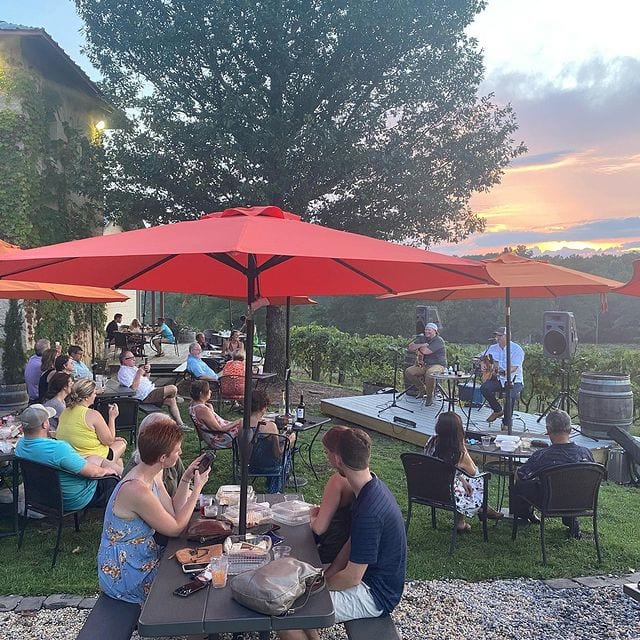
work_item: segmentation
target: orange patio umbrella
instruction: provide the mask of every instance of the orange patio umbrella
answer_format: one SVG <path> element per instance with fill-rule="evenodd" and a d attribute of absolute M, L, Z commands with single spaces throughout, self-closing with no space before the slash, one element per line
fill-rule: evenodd
<path fill-rule="evenodd" d="M 505 298 L 505 312 L 507 371 L 511 369 L 511 298 L 554 298 L 568 295 L 606 293 L 616 291 L 621 286 L 620 282 L 598 276 L 570 269 L 541 260 L 530 259 L 511 252 L 505 252 L 495 258 L 482 261 L 491 277 L 498 284 L 485 284 L 456 287 L 436 288 L 408 291 L 396 294 L 378 296 L 382 298 L 397 298 L 431 300 L 438 301 L 472 299 Z M 511 433 L 511 379 L 509 375 L 506 380 L 507 392 L 505 396 L 505 421 Z"/>

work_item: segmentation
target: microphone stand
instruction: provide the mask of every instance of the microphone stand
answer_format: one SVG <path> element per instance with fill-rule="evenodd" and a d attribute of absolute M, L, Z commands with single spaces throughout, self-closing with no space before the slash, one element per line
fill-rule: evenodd
<path fill-rule="evenodd" d="M 397 408 L 414 414 L 414 411 L 408 408 L 401 406 L 397 403 L 397 398 L 404 394 L 397 395 L 397 388 L 398 360 L 399 354 L 398 350 L 390 347 L 388 348 L 394 352 L 394 381 L 392 395 L 392 400 L 390 404 L 382 409 L 378 412 L 378 416 L 389 409 L 393 408 Z"/>

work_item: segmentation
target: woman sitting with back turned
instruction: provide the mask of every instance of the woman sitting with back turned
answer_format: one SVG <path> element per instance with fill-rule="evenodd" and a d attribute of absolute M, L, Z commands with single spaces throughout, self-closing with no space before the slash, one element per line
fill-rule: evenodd
<path fill-rule="evenodd" d="M 192 401 L 189 407 L 189 414 L 200 437 L 209 448 L 216 449 L 230 447 L 242 424 L 242 420 L 228 421 L 218 415 L 209 403 L 211 396 L 211 389 L 208 380 L 195 380 L 191 386 L 191 393 Z"/>
<path fill-rule="evenodd" d="M 264 415 L 270 403 L 269 397 L 262 390 L 254 390 L 252 394 L 250 422 L 251 433 L 255 435 L 255 430 L 258 429 L 258 435 L 254 443 L 253 451 L 251 459 L 251 467 L 259 476 L 259 471 L 265 471 L 274 472 L 280 465 L 285 443 L 280 438 L 274 437 L 269 440 L 263 436 L 279 433 L 276 424 L 272 421 L 264 420 Z M 267 493 L 280 493 L 283 489 L 281 475 L 267 477 Z M 289 466 L 291 451 L 296 439 L 296 434 L 292 432 L 286 435 L 290 445 L 287 458 L 284 462 L 285 477 Z"/>
<path fill-rule="evenodd" d="M 351 509 L 355 494 L 345 477 L 336 472 L 329 479 L 324 489 L 321 504 L 311 510 L 311 516 L 310 525 L 315 537 L 319 555 L 323 564 L 331 563 L 349 538 L 351 529 Z M 335 426 L 325 434 L 322 439 L 327 458 L 336 451 L 336 444 L 342 432 L 347 431 L 349 427 Z"/>
<path fill-rule="evenodd" d="M 442 412 L 438 418 L 435 429 L 435 433 L 426 444 L 424 450 L 425 454 L 436 457 L 462 470 L 470 476 L 476 476 L 478 472 L 477 466 L 471 458 L 464 444 L 464 430 L 460 416 L 453 412 Z M 468 477 L 459 472 L 455 475 L 454 488 L 457 509 L 456 520 L 458 531 L 463 532 L 470 532 L 471 526 L 463 520 L 465 515 L 471 517 L 477 514 L 483 506 L 484 483 L 482 478 Z M 502 518 L 504 514 L 487 507 L 487 516 L 492 519 Z"/>
<path fill-rule="evenodd" d="M 126 439 L 116 436 L 115 421 L 119 413 L 117 404 L 109 404 L 108 424 L 97 410 L 90 408 L 96 398 L 96 384 L 93 380 L 82 378 L 74 383 L 70 394 L 67 399 L 67 407 L 61 414 L 58 421 L 57 438 L 66 441 L 83 456 L 96 455 L 118 463 L 122 466 L 122 457 L 126 448 Z"/>
<path fill-rule="evenodd" d="M 143 604 L 157 571 L 161 552 L 154 539 L 155 532 L 176 538 L 186 527 L 193 513 L 199 495 L 209 476 L 209 468 L 201 475 L 197 470 L 201 456 L 194 460 L 185 471 L 174 497 L 170 498 L 162 482 L 163 470 L 176 464 L 181 452 L 182 431 L 169 416 L 157 413 L 144 419 L 137 441 L 140 461 L 115 488 L 105 511 L 103 528 L 98 557 L 98 576 L 101 589 L 108 596 L 128 602 Z"/>
<path fill-rule="evenodd" d="M 245 351 L 243 346 L 233 352 L 232 360 L 226 362 L 219 376 L 219 383 L 223 397 L 241 397 L 244 395 L 245 373 Z"/>

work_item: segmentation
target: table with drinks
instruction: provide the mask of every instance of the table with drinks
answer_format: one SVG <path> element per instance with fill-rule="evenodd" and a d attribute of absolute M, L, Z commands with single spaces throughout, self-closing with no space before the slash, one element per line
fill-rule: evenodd
<path fill-rule="evenodd" d="M 440 373 L 429 373 L 428 375 L 436 380 L 442 393 L 442 403 L 437 415 L 443 411 L 446 403 L 448 412 L 454 412 L 459 403 L 458 386 L 461 382 L 466 382 L 473 376 L 462 371 L 455 371 L 453 366 L 448 369 Z M 442 385 L 445 381 L 447 386 Z M 464 412 L 465 417 L 469 417 Z"/>
<path fill-rule="evenodd" d="M 503 434 L 489 435 L 468 434 L 465 444 L 468 452 L 482 456 L 482 465 L 483 469 L 508 480 L 508 492 L 507 497 L 511 495 L 515 477 L 516 464 L 519 460 L 528 459 L 532 454 L 536 447 L 532 447 L 532 440 L 528 438 L 522 438 L 518 436 Z M 502 484 L 498 491 L 497 509 L 501 510 L 507 488 Z M 497 458 L 496 465 L 486 461 L 486 457 Z"/>
<path fill-rule="evenodd" d="M 317 567 L 321 565 L 311 530 L 308 524 L 311 506 L 304 502 L 302 496 L 275 494 L 259 496 L 250 487 L 247 514 L 248 524 L 274 522 L 280 527 L 274 533 L 282 539 L 282 544 L 274 546 L 270 542 L 262 556 L 254 555 L 245 568 L 243 559 L 236 557 L 233 546 L 238 538 L 232 536 L 225 542 L 223 555 L 212 559 L 204 573 L 205 585 L 191 586 L 194 576 L 186 574 L 174 556 L 178 549 L 197 546 L 185 539 L 172 539 L 165 550 L 149 595 L 142 609 L 138 625 L 141 636 L 158 636 L 258 632 L 262 640 L 268 639 L 271 631 L 329 627 L 335 622 L 331 597 L 326 589 L 312 596 L 306 604 L 288 616 L 272 616 L 259 613 L 240 604 L 233 598 L 230 584 L 235 574 L 265 565 L 278 555 L 289 555 Z M 209 507 L 209 513 L 237 525 L 238 506 L 218 504 L 221 491 L 239 491 L 237 484 L 222 487 L 216 496 L 201 496 L 201 512 Z M 263 535 L 250 533 L 245 540 L 251 544 L 271 538 Z"/>

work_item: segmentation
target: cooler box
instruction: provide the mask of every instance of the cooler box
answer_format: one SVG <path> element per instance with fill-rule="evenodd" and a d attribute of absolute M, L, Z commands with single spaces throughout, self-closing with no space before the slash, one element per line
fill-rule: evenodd
<path fill-rule="evenodd" d="M 479 384 L 477 383 L 474 391 L 472 383 L 467 383 L 464 385 L 459 385 L 458 390 L 460 400 L 467 403 L 471 403 L 471 406 L 477 408 L 483 406 L 484 399 L 481 393 Z"/>
<path fill-rule="evenodd" d="M 607 467 L 607 479 L 621 485 L 630 484 L 632 481 L 629 466 L 629 457 L 626 451 L 623 448 L 615 447 L 609 450 L 609 453 Z"/>

